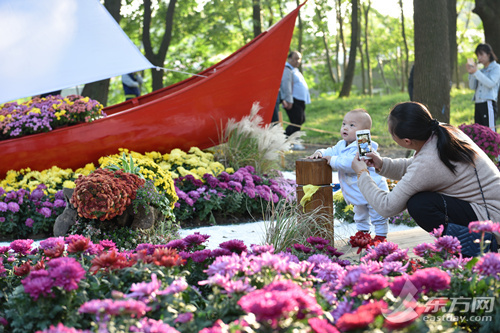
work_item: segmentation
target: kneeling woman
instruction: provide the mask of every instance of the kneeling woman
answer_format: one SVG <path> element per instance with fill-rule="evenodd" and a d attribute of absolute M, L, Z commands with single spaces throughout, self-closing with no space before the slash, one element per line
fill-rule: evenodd
<path fill-rule="evenodd" d="M 442 124 L 435 120 L 423 104 L 412 102 L 406 102 L 395 105 L 388 118 L 388 127 L 394 141 L 403 148 L 415 150 L 415 155 L 410 158 L 393 159 L 380 157 L 377 153 L 367 154 L 372 160 L 361 160 L 357 158 L 353 159 L 352 167 L 358 174 L 358 186 L 368 202 L 380 215 L 388 217 L 401 213 L 405 208 L 420 227 L 429 232 L 445 223 L 446 218 L 452 223 L 467 226 L 470 222 L 490 220 L 500 223 L 500 172 L 491 160 L 473 141 L 457 128 L 447 124 Z M 381 190 L 371 178 L 366 166 L 373 166 L 383 177 L 399 181 L 391 192 Z M 495 234 L 496 237 L 500 244 L 500 234 Z"/>

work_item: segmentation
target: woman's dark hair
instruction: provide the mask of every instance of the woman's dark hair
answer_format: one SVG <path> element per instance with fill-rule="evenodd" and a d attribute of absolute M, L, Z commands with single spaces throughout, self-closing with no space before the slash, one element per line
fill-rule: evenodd
<path fill-rule="evenodd" d="M 415 102 L 404 102 L 394 106 L 388 117 L 389 131 L 394 135 L 401 139 L 405 138 L 423 141 L 427 141 L 434 132 L 437 137 L 437 147 L 441 161 L 455 174 L 456 167 L 452 162 L 462 162 L 474 165 L 474 161 L 476 153 L 470 145 L 465 141 L 458 138 L 456 128 L 447 124 L 440 124 L 437 120 L 433 119 L 431 114 L 423 104 Z"/>
<path fill-rule="evenodd" d="M 494 61 L 498 61 L 497 57 L 493 51 L 491 46 L 489 44 L 485 43 L 484 44 L 480 44 L 476 47 L 475 54 L 484 53 L 488 55 L 489 56 L 489 60 L 490 62 Z"/>

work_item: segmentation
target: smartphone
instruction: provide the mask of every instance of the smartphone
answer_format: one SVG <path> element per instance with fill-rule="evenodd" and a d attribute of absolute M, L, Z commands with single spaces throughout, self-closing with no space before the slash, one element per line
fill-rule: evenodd
<path fill-rule="evenodd" d="M 475 65 L 475 62 L 473 58 L 468 58 L 467 60 L 467 64 L 471 66 Z"/>
<path fill-rule="evenodd" d="M 372 152 L 372 148 L 370 130 L 359 130 L 361 131 L 356 131 L 357 145 L 360 158 L 369 159 L 371 159 L 371 157 L 366 156 L 366 154 Z"/>

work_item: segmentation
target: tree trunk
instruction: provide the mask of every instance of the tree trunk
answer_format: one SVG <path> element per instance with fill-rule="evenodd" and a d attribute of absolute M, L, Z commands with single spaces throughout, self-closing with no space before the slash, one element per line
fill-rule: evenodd
<path fill-rule="evenodd" d="M 383 67 L 383 63 L 379 56 L 377 54 L 377 62 L 384 85 L 386 89 L 387 93 L 389 93 L 389 85 L 385 77 L 385 75 Z"/>
<path fill-rule="evenodd" d="M 359 46 L 358 44 L 360 58 L 361 74 L 362 83 L 362 87 L 361 92 L 363 95 L 366 94 L 367 89 L 366 88 L 366 76 L 364 62 L 363 48 L 361 44 L 361 42 Z"/>
<path fill-rule="evenodd" d="M 253 20 L 253 28 L 254 38 L 261 34 L 262 30 L 261 9 L 260 0 L 252 0 L 253 4 L 253 16 L 252 14 Z"/>
<path fill-rule="evenodd" d="M 327 19 L 323 20 L 323 18 L 321 14 L 321 10 L 316 5 L 315 12 L 316 10 L 316 15 L 318 19 L 318 26 L 322 34 L 322 39 L 325 50 L 325 58 L 330 79 L 331 79 L 333 84 L 337 82 L 331 61 L 330 57 L 328 40 L 327 39 L 327 32 L 323 23 L 323 22 L 327 22 Z"/>
<path fill-rule="evenodd" d="M 353 81 L 355 71 L 356 57 L 356 53 L 357 47 L 359 43 L 359 34 L 358 11 L 358 0 L 351 0 L 352 9 L 351 20 L 351 39 L 349 57 L 348 65 L 346 71 L 345 77 L 339 97 L 349 97 Z"/>
<path fill-rule="evenodd" d="M 99 101 L 103 106 L 107 106 L 110 81 L 110 78 L 86 84 L 83 89 L 82 94 L 83 96 L 87 96 L 92 99 Z M 113 18 L 119 23 L 121 19 L 120 11 L 121 7 L 121 0 L 105 0 L 104 5 Z"/>
<path fill-rule="evenodd" d="M 303 29 L 303 23 L 301 17 L 300 11 L 299 10 L 298 17 L 298 43 L 297 52 L 298 50 L 301 54 L 302 52 L 302 47 Z M 300 0 L 296 0 L 297 8 L 300 4 Z"/>
<path fill-rule="evenodd" d="M 345 77 L 346 68 L 347 64 L 347 55 L 345 39 L 343 29 L 343 21 L 341 9 L 341 1 L 343 0 L 337 0 L 337 9 L 336 7 L 337 15 L 337 21 L 339 25 L 339 30 L 340 42 L 342 47 L 343 55 L 343 77 Z"/>
<path fill-rule="evenodd" d="M 154 53 L 152 45 L 150 27 L 151 29 L 151 17 L 152 13 L 151 4 L 151 0 L 144 0 L 143 29 L 142 40 L 144 47 L 146 58 L 155 66 L 163 68 L 167 52 L 171 41 L 175 7 L 177 0 L 170 0 L 168 6 L 165 18 L 165 23 L 164 32 L 158 52 Z M 154 91 L 163 88 L 163 71 L 152 68 L 152 90 Z"/>
<path fill-rule="evenodd" d="M 448 27 L 448 15 L 443 15 L 447 10 L 447 0 L 414 0 L 414 29 L 415 59 L 414 82 L 414 100 L 422 103 L 427 106 L 433 117 L 443 122 L 449 122 L 450 94 L 450 68 L 449 63 L 450 55 Z"/>
<path fill-rule="evenodd" d="M 404 74 L 404 82 L 408 83 L 410 67 L 409 69 L 409 52 L 407 40 L 405 27 L 404 20 L 405 16 L 404 15 L 402 0 L 399 0 L 399 2 L 401 13 L 401 28 L 403 41 L 404 45 L 405 53 L 404 66 L 403 70 Z"/>
<path fill-rule="evenodd" d="M 451 79 L 450 85 L 453 81 L 453 73 L 457 72 L 457 58 L 458 54 L 457 33 L 456 25 L 457 17 L 457 12 L 456 8 L 457 4 L 456 0 L 447 0 L 448 10 L 448 33 L 450 52 L 450 81 Z"/>
<path fill-rule="evenodd" d="M 500 55 L 500 38 L 499 40 L 500 32 L 500 1 L 488 0 L 475 0 L 475 7 L 472 12 L 476 13 L 481 19 L 483 24 L 485 38 L 485 42 L 489 44 L 492 48 L 494 52 L 497 56 Z M 499 98 L 500 96 L 500 90 L 499 92 Z"/>
<path fill-rule="evenodd" d="M 468 29 L 471 18 L 472 12 L 468 10 L 466 10 L 463 14 L 466 16 L 464 28 L 459 32 L 459 36 L 457 38 L 457 45 L 461 45 L 463 42 L 465 38 L 466 32 L 468 32 Z M 459 70 L 458 61 L 455 67 L 455 73 L 456 87 L 459 88 L 461 87 L 461 79 Z M 462 5 L 458 13 L 462 13 L 465 6 L 465 2 L 462 2 Z"/>
<path fill-rule="evenodd" d="M 368 93 L 371 97 L 373 93 L 372 76 L 372 71 L 370 62 L 369 45 L 369 14 L 368 16 L 371 6 L 371 1 L 369 0 L 365 6 L 363 6 L 364 11 L 365 25 L 364 27 L 365 33 L 364 32 L 365 39 L 364 41 L 365 51 L 366 66 L 367 76 Z"/>

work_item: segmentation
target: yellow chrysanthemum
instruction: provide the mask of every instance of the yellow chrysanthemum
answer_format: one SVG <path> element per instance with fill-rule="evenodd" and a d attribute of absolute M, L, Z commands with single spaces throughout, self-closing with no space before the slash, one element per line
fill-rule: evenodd
<path fill-rule="evenodd" d="M 76 186 L 74 182 L 69 180 L 65 181 L 63 184 L 63 188 L 75 188 Z"/>
<path fill-rule="evenodd" d="M 353 205 L 351 204 L 348 205 L 342 210 L 347 213 L 348 212 L 353 211 Z"/>
<path fill-rule="evenodd" d="M 344 199 L 343 195 L 342 190 L 340 190 L 336 191 L 333 195 L 333 201 L 344 201 Z"/>

